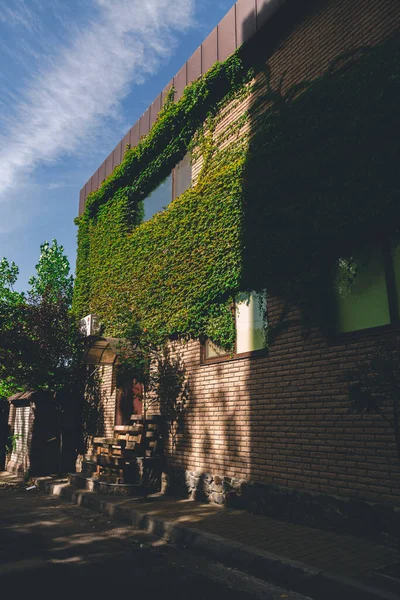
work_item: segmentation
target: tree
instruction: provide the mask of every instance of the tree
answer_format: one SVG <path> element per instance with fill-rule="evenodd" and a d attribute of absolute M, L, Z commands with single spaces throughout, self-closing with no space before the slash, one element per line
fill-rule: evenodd
<path fill-rule="evenodd" d="M 27 294 L 16 292 L 14 288 L 18 274 L 18 267 L 4 258 L 0 262 L 0 393 L 7 397 L 16 391 L 46 391 L 52 395 L 59 420 L 60 462 L 60 471 L 63 453 L 63 431 L 66 411 L 72 409 L 81 392 L 81 358 L 83 350 L 83 337 L 80 332 L 77 323 L 70 310 L 73 290 L 73 278 L 70 274 L 69 263 L 62 246 L 54 239 L 50 245 L 47 241 L 41 245 L 41 252 L 35 275 L 29 280 L 30 288 Z"/>
<path fill-rule="evenodd" d="M 69 274 L 70 266 L 62 248 L 54 239 L 51 245 L 47 242 L 41 245 L 41 254 L 36 269 L 37 274 L 29 279 L 30 289 L 27 295 L 13 291 L 13 287 L 17 279 L 18 269 L 14 263 L 10 263 L 5 259 L 0 260 L 0 332 L 1 336 L 0 357 L 0 379 L 2 387 L 30 390 L 45 390 L 55 392 L 75 382 L 80 364 L 80 356 L 82 349 L 82 337 L 70 311 L 73 287 L 73 278 Z"/>
<path fill-rule="evenodd" d="M 69 274 L 70 270 L 70 265 L 68 259 L 64 253 L 64 249 L 62 245 L 58 245 L 57 241 L 53 238 L 51 246 L 46 240 L 40 247 L 41 252 L 38 264 L 36 266 L 37 275 L 30 278 L 29 283 L 31 287 L 30 292 L 30 297 L 39 299 L 46 295 L 49 301 L 59 301 L 61 297 L 66 304 L 70 308 L 72 302 L 73 288 L 73 276 Z"/>
<path fill-rule="evenodd" d="M 383 341 L 378 344 L 371 356 L 354 370 L 347 373 L 345 378 L 350 382 L 349 391 L 349 397 L 351 405 L 349 411 L 358 414 L 377 413 L 390 425 L 394 435 L 397 453 L 400 460 L 400 348 L 399 339 L 391 341 Z"/>

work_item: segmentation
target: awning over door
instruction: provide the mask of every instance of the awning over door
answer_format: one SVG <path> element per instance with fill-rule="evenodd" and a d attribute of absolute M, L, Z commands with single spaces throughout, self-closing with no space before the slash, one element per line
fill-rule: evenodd
<path fill-rule="evenodd" d="M 116 338 L 92 338 L 85 352 L 84 359 L 83 358 L 85 364 L 94 365 L 100 364 L 105 365 L 113 365 L 118 354 L 118 345 L 121 341 Z"/>

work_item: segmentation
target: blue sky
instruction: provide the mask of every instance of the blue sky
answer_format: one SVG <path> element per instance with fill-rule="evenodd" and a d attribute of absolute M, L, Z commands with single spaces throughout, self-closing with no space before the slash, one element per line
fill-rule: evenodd
<path fill-rule="evenodd" d="M 63 245 L 74 269 L 76 249 L 76 229 L 73 220 L 77 213 L 80 189 L 109 153 L 233 4 L 231 0 L 0 0 L 0 255 L 14 261 L 20 268 L 18 289 L 26 289 L 28 279 L 34 272 L 41 242 L 55 238 Z"/>

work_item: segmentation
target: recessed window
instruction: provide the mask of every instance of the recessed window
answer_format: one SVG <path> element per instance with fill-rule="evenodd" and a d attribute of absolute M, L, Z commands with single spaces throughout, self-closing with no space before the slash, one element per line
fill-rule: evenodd
<path fill-rule="evenodd" d="M 183 159 L 183 160 L 178 163 L 173 171 L 173 184 L 172 195 L 174 199 L 184 193 L 187 189 L 191 187 L 192 183 L 192 171 L 191 158 L 190 153 L 187 153 Z"/>
<path fill-rule="evenodd" d="M 236 353 L 239 354 L 263 349 L 266 345 L 266 333 L 264 323 L 264 317 L 266 309 L 266 293 L 261 294 L 253 292 L 251 293 L 242 293 L 237 296 L 235 304 L 236 345 Z"/>
<path fill-rule="evenodd" d="M 377 245 L 365 249 L 350 259 L 340 259 L 336 265 L 334 294 L 335 322 L 337 333 L 344 333 L 393 324 L 399 317 L 398 310 L 399 306 L 398 301 L 400 289 L 400 248 L 392 252 L 390 248 Z"/>
<path fill-rule="evenodd" d="M 229 353 L 222 348 L 216 345 L 209 339 L 204 342 L 203 349 L 203 360 L 216 360 L 220 358 L 228 358 L 253 352 L 263 350 L 266 346 L 266 339 L 265 316 L 267 306 L 265 292 L 260 293 L 252 292 L 244 292 L 237 295 L 234 308 L 236 336 L 234 353 Z"/>
<path fill-rule="evenodd" d="M 204 358 L 207 359 L 217 358 L 225 356 L 229 355 L 227 354 L 229 353 L 222 348 L 216 345 L 209 339 L 207 339 L 204 344 Z"/>
<path fill-rule="evenodd" d="M 147 221 L 153 217 L 156 213 L 160 212 L 165 209 L 172 200 L 172 175 L 169 175 L 166 180 L 155 189 L 144 201 L 144 221 Z"/>

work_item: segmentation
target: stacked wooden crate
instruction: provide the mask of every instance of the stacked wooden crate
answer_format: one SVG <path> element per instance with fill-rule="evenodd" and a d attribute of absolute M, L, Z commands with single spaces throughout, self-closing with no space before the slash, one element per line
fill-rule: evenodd
<path fill-rule="evenodd" d="M 114 438 L 97 437 L 92 440 L 95 450 L 95 460 L 96 464 L 93 478 L 107 483 L 124 484 L 140 484 L 147 480 L 149 472 L 154 471 L 154 465 L 159 465 L 162 454 L 162 442 L 161 421 L 156 417 L 151 417 L 146 420 L 133 414 L 132 419 L 132 425 L 122 425 L 114 427 Z"/>

